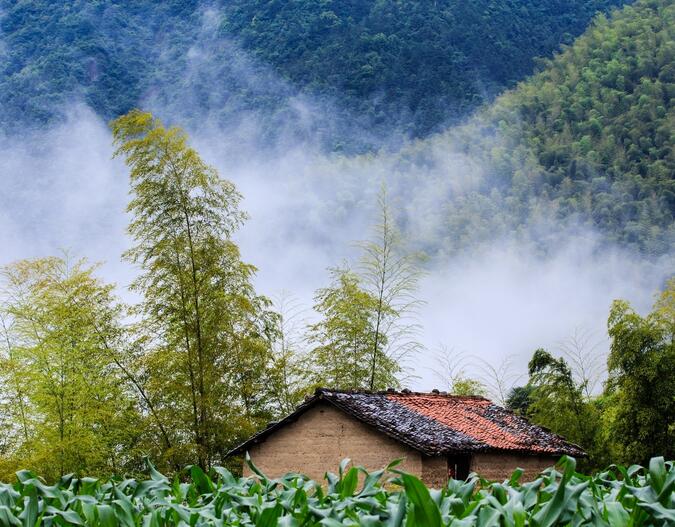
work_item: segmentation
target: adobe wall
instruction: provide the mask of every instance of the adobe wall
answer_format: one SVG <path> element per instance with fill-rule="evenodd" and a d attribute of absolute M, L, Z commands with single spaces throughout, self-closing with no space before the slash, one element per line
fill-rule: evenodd
<path fill-rule="evenodd" d="M 321 482 L 326 471 L 337 473 L 340 460 L 349 457 L 354 465 L 361 465 L 370 470 L 382 469 L 393 460 L 399 458 L 406 458 L 399 468 L 419 476 L 422 472 L 421 456 L 418 452 L 403 445 L 326 403 L 319 403 L 300 416 L 298 420 L 283 427 L 272 434 L 262 443 L 252 446 L 249 453 L 254 463 L 269 477 L 278 477 L 288 472 L 299 472 Z M 249 468 L 244 464 L 244 475 L 251 475 Z"/>
<path fill-rule="evenodd" d="M 448 462 L 446 456 L 435 456 L 433 457 L 422 455 L 422 468 L 421 479 L 427 486 L 435 488 L 440 488 L 445 486 L 448 480 Z"/>
<path fill-rule="evenodd" d="M 518 454 L 496 453 L 479 453 L 472 456 L 470 470 L 476 473 L 483 478 L 494 481 L 502 481 L 509 478 L 516 468 L 522 468 L 524 471 L 521 481 L 527 481 L 534 480 L 542 470 L 551 466 L 557 462 L 558 457 L 552 456 L 535 456 Z"/>

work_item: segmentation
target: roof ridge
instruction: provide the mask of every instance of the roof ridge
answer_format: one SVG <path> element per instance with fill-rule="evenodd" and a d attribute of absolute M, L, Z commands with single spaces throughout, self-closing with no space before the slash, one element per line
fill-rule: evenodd
<path fill-rule="evenodd" d="M 456 399 L 481 400 L 490 401 L 488 398 L 478 395 L 461 395 L 453 394 L 435 389 L 428 392 L 415 391 L 405 388 L 401 390 L 396 390 L 392 388 L 385 390 L 348 389 L 336 389 L 324 387 L 316 387 L 314 394 L 315 396 L 326 393 L 331 393 L 351 395 L 388 395 L 411 396 L 421 396 L 442 397 Z"/>
<path fill-rule="evenodd" d="M 388 390 L 380 391 L 333 389 L 319 387 L 301 404 L 292 413 L 269 425 L 230 451 L 227 456 L 242 453 L 252 446 L 263 441 L 276 430 L 294 421 L 317 404 L 330 404 L 352 417 L 402 443 L 427 455 L 441 455 L 452 452 L 506 451 L 540 455 L 563 455 L 585 456 L 583 449 L 559 436 L 480 396 L 455 396 L 442 393 Z M 466 404 L 445 404 L 443 400 L 465 400 Z M 471 405 L 470 400 L 488 402 Z"/>

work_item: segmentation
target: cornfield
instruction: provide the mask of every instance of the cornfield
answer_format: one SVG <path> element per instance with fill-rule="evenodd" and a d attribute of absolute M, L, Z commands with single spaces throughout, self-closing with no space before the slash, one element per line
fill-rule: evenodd
<path fill-rule="evenodd" d="M 675 526 L 675 468 L 661 457 L 652 459 L 648 468 L 613 466 L 592 476 L 577 474 L 575 459 L 563 457 L 557 467 L 546 469 L 535 481 L 519 483 L 522 472 L 518 469 L 507 482 L 487 482 L 472 474 L 466 481 L 451 480 L 444 489 L 429 489 L 416 477 L 397 470 L 394 464 L 382 470 L 369 472 L 359 467 L 348 468 L 348 459 L 341 464 L 337 474 L 327 474 L 323 486 L 299 474 L 289 474 L 279 479 L 268 479 L 251 463 L 257 477 L 237 478 L 223 468 L 213 468 L 208 475 L 194 465 L 170 480 L 148 464 L 149 480 L 128 479 L 111 481 L 65 476 L 56 485 L 48 485 L 29 471 L 18 472 L 16 484 L 0 484 L 0 525 L 18 527 L 80 525 L 109 527 L 220 526 L 298 527 L 303 526 L 429 527 L 502 526 Z"/>

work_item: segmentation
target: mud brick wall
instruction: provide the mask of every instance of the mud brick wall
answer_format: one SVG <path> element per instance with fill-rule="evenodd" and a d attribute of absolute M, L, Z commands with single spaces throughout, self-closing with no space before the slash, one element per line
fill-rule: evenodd
<path fill-rule="evenodd" d="M 298 420 L 283 427 L 272 434 L 263 442 L 252 447 L 249 452 L 254 463 L 269 477 L 278 477 L 288 472 L 299 472 L 305 474 L 318 481 L 322 481 L 325 471 L 337 473 L 340 460 L 349 457 L 354 465 L 361 465 L 370 470 L 382 469 L 393 460 L 399 458 L 404 458 L 404 462 L 398 467 L 419 476 L 422 472 L 421 454 L 409 448 L 327 404 L 318 404 L 300 416 Z M 250 470 L 244 464 L 244 475 L 250 475 Z"/>
<path fill-rule="evenodd" d="M 555 464 L 559 457 L 514 454 L 502 453 L 485 453 L 481 454 L 476 454 L 472 457 L 470 470 L 489 480 L 498 481 L 508 479 L 516 468 L 521 468 L 525 471 L 520 481 L 529 481 L 535 479 L 542 470 Z"/>
<path fill-rule="evenodd" d="M 422 456 L 422 468 L 421 479 L 427 486 L 435 488 L 441 488 L 447 483 L 448 477 L 448 464 L 446 456 L 436 456 L 432 457 L 428 456 Z"/>

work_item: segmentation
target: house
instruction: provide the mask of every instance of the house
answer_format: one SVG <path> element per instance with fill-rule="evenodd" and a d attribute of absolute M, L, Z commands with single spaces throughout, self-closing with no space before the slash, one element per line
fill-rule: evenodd
<path fill-rule="evenodd" d="M 449 395 L 435 390 L 430 393 L 389 390 L 385 392 L 341 391 L 320 388 L 291 414 L 258 433 L 229 453 L 233 455 L 249 453 L 254 463 L 270 477 L 278 477 L 288 472 L 300 472 L 320 481 L 327 470 L 335 473 L 341 460 L 347 457 L 370 470 L 382 468 L 394 459 L 403 458 L 402 469 L 419 476 L 429 486 L 443 486 L 449 476 L 464 478 L 472 471 L 490 480 L 504 480 L 518 467 L 524 469 L 524 479 L 532 479 L 543 469 L 554 464 L 564 454 L 577 457 L 586 455 L 581 448 L 482 397 Z M 243 473 L 251 474 L 246 464 Z"/>

